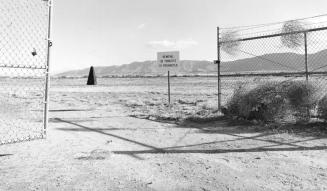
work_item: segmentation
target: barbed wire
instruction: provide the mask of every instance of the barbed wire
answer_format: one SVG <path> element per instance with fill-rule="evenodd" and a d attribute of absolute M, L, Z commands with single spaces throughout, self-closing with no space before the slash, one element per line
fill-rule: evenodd
<path fill-rule="evenodd" d="M 245 33 L 239 34 L 238 38 L 239 37 L 244 37 L 258 35 L 264 33 L 268 33 L 273 34 L 275 31 L 275 33 L 279 33 L 281 29 L 282 28 L 275 28 L 277 29 L 272 29 L 260 31 Z M 307 29 L 313 28 L 311 27 L 310 26 L 318 26 L 316 25 L 327 23 L 327 21 L 320 21 L 322 22 L 310 23 L 305 23 L 301 25 L 304 26 L 308 26 L 310 27 L 306 28 Z M 246 30 L 232 31 L 238 33 L 240 32 L 247 31 L 247 28 Z"/>
<path fill-rule="evenodd" d="M 310 19 L 323 17 L 327 17 L 327 12 L 326 14 L 322 14 L 309 17 L 301 18 L 297 19 L 293 19 L 282 21 L 267 23 L 263 24 L 249 25 L 241 26 L 229 27 L 225 27 L 221 28 L 222 30 L 231 29 L 250 28 L 249 27 L 253 29 L 256 28 L 258 28 L 270 26 L 279 24 L 283 24 L 284 22 L 291 21 L 301 21 Z"/>

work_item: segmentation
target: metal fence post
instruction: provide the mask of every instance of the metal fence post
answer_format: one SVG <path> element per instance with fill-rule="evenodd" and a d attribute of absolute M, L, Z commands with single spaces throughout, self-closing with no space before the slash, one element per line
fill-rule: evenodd
<path fill-rule="evenodd" d="M 48 121 L 49 115 L 48 117 L 49 109 L 49 96 L 50 78 L 50 50 L 52 45 L 51 36 L 51 27 L 52 21 L 51 23 L 52 15 L 52 0 L 48 0 L 48 22 L 47 47 L 47 54 L 46 79 L 45 90 L 45 94 L 44 105 L 45 103 L 44 110 L 44 127 L 43 134 L 44 138 L 46 135 L 46 131 L 48 127 Z"/>
<path fill-rule="evenodd" d="M 308 66 L 308 59 L 307 44 L 307 32 L 304 32 L 304 39 L 305 53 L 305 68 L 306 78 L 307 84 L 309 79 Z"/>
<path fill-rule="evenodd" d="M 217 64 L 216 62 L 217 66 L 217 70 L 218 86 L 218 111 L 221 111 L 221 87 L 220 70 L 220 62 L 221 64 L 220 57 L 220 36 L 219 38 L 220 34 L 219 27 L 217 27 Z"/>
<path fill-rule="evenodd" d="M 170 91 L 170 72 L 169 70 L 167 75 L 168 81 L 168 100 L 169 106 L 171 102 Z"/>
<path fill-rule="evenodd" d="M 309 84 L 309 80 L 308 65 L 308 56 L 307 41 L 307 32 L 304 32 L 304 44 L 305 48 L 304 46 L 305 50 L 305 69 L 306 81 L 307 85 Z M 311 106 L 307 106 L 306 111 L 306 116 L 307 114 L 306 118 L 307 116 L 310 120 L 310 109 L 309 107 Z M 307 96 L 309 96 L 308 94 L 310 93 L 308 92 L 307 91 Z"/>

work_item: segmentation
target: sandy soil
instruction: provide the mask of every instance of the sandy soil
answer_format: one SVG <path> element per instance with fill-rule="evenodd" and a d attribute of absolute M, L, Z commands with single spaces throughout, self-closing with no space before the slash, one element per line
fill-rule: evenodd
<path fill-rule="evenodd" d="M 327 134 L 307 132 L 303 130 L 268 130 L 264 127 L 259 125 L 254 126 L 236 123 L 222 117 L 213 122 L 203 123 L 177 123 L 173 121 L 159 121 L 155 118 L 147 117 L 140 118 L 135 112 L 139 113 L 144 111 L 136 108 L 144 108 L 143 103 L 147 103 L 148 112 L 159 106 L 148 99 L 149 92 L 141 92 L 128 87 L 118 90 L 114 88 L 110 91 L 63 87 L 54 85 L 51 93 L 52 101 L 47 139 L 8 145 L 0 146 L 0 190 L 202 190 L 327 190 Z M 180 104 L 179 108 L 188 108 L 192 111 L 191 103 L 174 100 Z M 160 104 L 161 110 L 165 107 Z M 146 111 L 143 115 L 149 115 Z"/>

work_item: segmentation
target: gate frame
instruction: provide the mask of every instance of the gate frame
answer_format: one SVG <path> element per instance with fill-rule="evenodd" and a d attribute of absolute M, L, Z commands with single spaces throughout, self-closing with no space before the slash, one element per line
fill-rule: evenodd
<path fill-rule="evenodd" d="M 44 121 L 43 137 L 44 138 L 46 137 L 47 133 L 49 117 L 49 104 L 50 100 L 49 97 L 50 79 L 50 64 L 51 48 L 53 43 L 51 39 L 51 32 L 52 26 L 51 28 L 52 22 L 52 16 L 53 0 L 44 0 L 42 1 L 47 1 L 48 5 L 48 22 L 47 41 L 47 54 L 46 77 L 45 82 L 46 80 L 45 87 L 44 106 Z"/>

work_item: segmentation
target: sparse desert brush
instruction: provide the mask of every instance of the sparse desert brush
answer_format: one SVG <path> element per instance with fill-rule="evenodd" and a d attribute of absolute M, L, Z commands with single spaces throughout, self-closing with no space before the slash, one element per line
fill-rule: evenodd
<path fill-rule="evenodd" d="M 194 112 L 184 116 L 181 121 L 184 122 L 202 123 L 207 123 L 219 120 L 221 117 L 218 113 L 217 106 L 215 110 L 214 107 L 208 108 L 199 107 L 195 109 Z"/>
<path fill-rule="evenodd" d="M 217 108 L 217 103 L 213 102 L 204 102 L 206 103 L 199 104 L 199 106 L 202 110 L 217 111 L 218 109 L 217 110 L 218 106 Z"/>
<path fill-rule="evenodd" d="M 326 95 L 320 99 L 318 103 L 318 114 L 320 118 L 326 121 L 327 121 L 327 95 Z"/>
<path fill-rule="evenodd" d="M 125 106 L 135 108 L 133 107 L 138 107 L 146 105 L 140 100 L 128 100 L 127 102 L 126 100 Z"/>
<path fill-rule="evenodd" d="M 182 123 L 192 122 L 193 123 L 208 123 L 220 120 L 223 117 L 221 116 L 215 115 L 205 116 L 194 115 L 190 116 L 183 118 Z"/>
<path fill-rule="evenodd" d="M 286 83 L 270 82 L 250 89 L 246 86 L 240 87 L 234 91 L 233 95 L 227 104 L 227 107 L 223 110 L 226 115 L 234 116 L 250 120 L 254 119 L 266 122 L 277 122 L 284 121 L 290 114 L 301 120 L 308 114 L 304 112 L 308 108 L 313 107 L 315 102 L 314 91 L 314 86 L 301 81 L 291 81 Z M 298 115 L 303 113 L 306 115 Z"/>
<path fill-rule="evenodd" d="M 178 99 L 177 102 L 178 104 L 191 105 L 196 105 L 197 104 L 196 100 L 184 99 Z"/>

